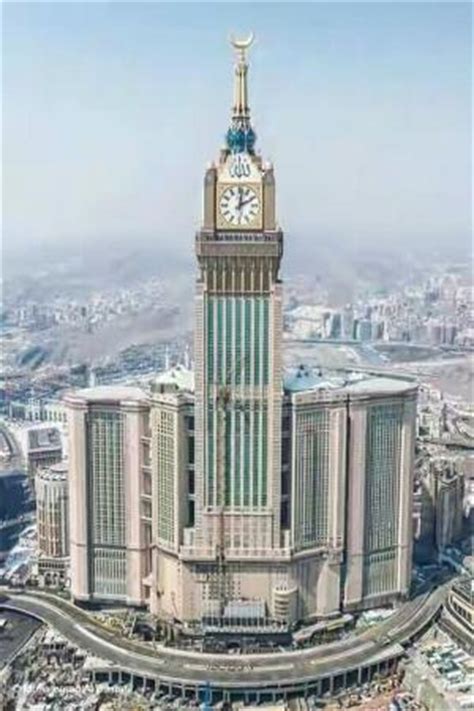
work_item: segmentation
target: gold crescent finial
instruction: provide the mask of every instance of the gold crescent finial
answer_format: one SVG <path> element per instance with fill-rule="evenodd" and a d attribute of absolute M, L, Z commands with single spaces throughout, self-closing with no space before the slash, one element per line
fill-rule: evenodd
<path fill-rule="evenodd" d="M 246 52 L 252 44 L 254 40 L 254 34 L 252 31 L 249 36 L 245 39 L 236 39 L 232 34 L 230 37 L 230 41 L 232 45 L 237 51 L 239 55 L 239 59 L 242 61 L 245 61 L 245 56 Z"/>

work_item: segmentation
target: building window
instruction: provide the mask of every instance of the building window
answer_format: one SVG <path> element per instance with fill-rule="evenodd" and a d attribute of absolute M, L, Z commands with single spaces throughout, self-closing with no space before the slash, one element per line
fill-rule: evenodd
<path fill-rule="evenodd" d="M 289 504 L 288 500 L 283 500 L 281 504 L 281 507 L 280 524 L 282 528 L 289 528 L 290 524 L 289 517 Z"/>
<path fill-rule="evenodd" d="M 188 439 L 188 463 L 194 465 L 195 461 L 195 443 L 194 436 L 189 436 Z"/>
<path fill-rule="evenodd" d="M 143 494 L 149 496 L 153 495 L 152 494 L 152 481 L 151 474 L 148 472 L 143 472 L 142 476 L 143 486 Z"/>
<path fill-rule="evenodd" d="M 188 526 L 190 527 L 194 527 L 195 523 L 195 504 L 194 500 L 189 500 L 188 503 Z"/>
<path fill-rule="evenodd" d="M 155 470 L 154 474 L 157 483 L 158 537 L 167 543 L 173 544 L 175 539 L 174 528 L 175 507 L 174 492 L 175 470 L 176 465 L 175 456 L 175 414 L 164 409 L 156 411 L 153 427 L 153 439 Z"/>
<path fill-rule="evenodd" d="M 330 535 L 329 518 L 329 490 L 331 478 L 331 473 L 329 465 L 330 447 L 329 439 L 330 429 L 330 413 L 326 410 L 317 410 L 308 412 L 297 413 L 295 448 L 295 541 L 298 547 L 306 548 L 327 543 Z"/>
<path fill-rule="evenodd" d="M 142 503 L 142 517 L 146 519 L 151 519 L 152 515 L 152 506 L 151 501 L 147 500 L 142 500 L 141 505 Z"/>

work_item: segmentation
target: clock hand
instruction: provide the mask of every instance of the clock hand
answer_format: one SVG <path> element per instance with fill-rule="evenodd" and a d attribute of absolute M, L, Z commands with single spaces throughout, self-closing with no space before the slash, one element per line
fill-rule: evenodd
<path fill-rule="evenodd" d="M 239 209 L 240 209 L 247 204 L 253 201 L 255 196 L 253 194 L 251 197 L 239 203 Z"/>

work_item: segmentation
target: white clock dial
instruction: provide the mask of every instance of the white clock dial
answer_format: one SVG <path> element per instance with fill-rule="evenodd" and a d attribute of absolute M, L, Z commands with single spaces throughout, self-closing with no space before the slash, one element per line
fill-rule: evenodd
<path fill-rule="evenodd" d="M 246 226 L 253 222 L 260 210 L 260 202 L 258 194 L 254 189 L 247 185 L 236 185 L 227 187 L 220 196 L 219 207 L 222 216 L 227 223 L 234 226 Z"/>

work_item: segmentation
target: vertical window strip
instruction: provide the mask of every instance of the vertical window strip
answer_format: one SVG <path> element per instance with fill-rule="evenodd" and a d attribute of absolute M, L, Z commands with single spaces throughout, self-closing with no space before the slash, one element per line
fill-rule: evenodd
<path fill-rule="evenodd" d="M 225 440 L 224 455 L 226 460 L 223 462 L 224 478 L 224 500 L 225 506 L 229 506 L 231 502 L 231 479 L 232 475 L 231 462 L 232 436 L 231 425 L 231 412 L 227 410 L 223 419 L 224 423 L 225 431 L 221 436 L 224 436 Z"/>
<path fill-rule="evenodd" d="M 215 465 L 215 432 L 214 425 L 215 421 L 213 404 L 209 401 L 208 408 L 208 429 L 207 446 L 208 450 L 207 455 L 207 479 L 208 483 L 207 492 L 207 505 L 212 507 L 214 498 Z"/>
<path fill-rule="evenodd" d="M 233 363 L 234 359 L 233 346 L 233 331 L 234 327 L 232 310 L 233 311 L 233 297 L 226 297 L 225 300 L 225 366 L 226 370 L 225 375 L 225 382 L 230 385 L 231 385 L 234 379 L 234 368 Z"/>
<path fill-rule="evenodd" d="M 251 314 L 251 299 L 247 298 L 246 297 L 244 306 L 245 310 L 244 322 L 245 334 L 245 384 L 250 386 L 251 380 L 251 365 L 252 347 Z"/>
<path fill-rule="evenodd" d="M 250 431 L 250 407 L 248 403 L 245 403 L 244 410 L 244 457 L 243 480 L 243 506 L 247 508 L 250 504 L 250 448 L 251 444 Z"/>
<path fill-rule="evenodd" d="M 261 316 L 263 303 L 263 299 L 259 298 L 255 300 L 254 333 L 254 385 L 258 386 L 262 384 L 261 377 L 261 364 L 260 360 L 261 354 L 261 341 L 260 336 Z"/>
<path fill-rule="evenodd" d="M 242 299 L 238 296 L 235 300 L 235 365 L 236 363 L 235 372 L 235 381 L 236 385 L 240 385 L 242 381 L 242 367 L 243 369 L 242 359 Z"/>
<path fill-rule="evenodd" d="M 217 327 L 216 331 L 217 353 L 217 377 L 216 379 L 219 384 L 223 384 L 225 382 L 224 363 L 224 344 L 223 321 L 223 299 L 219 296 L 217 299 Z"/>
<path fill-rule="evenodd" d="M 269 301 L 267 297 L 263 301 L 263 348 L 262 352 L 263 362 L 263 384 L 268 386 L 269 380 Z"/>
<path fill-rule="evenodd" d="M 234 449 L 234 497 L 233 506 L 241 506 L 241 431 L 241 418 L 242 416 L 240 410 L 235 411 L 235 426 Z"/>
<path fill-rule="evenodd" d="M 207 305 L 207 373 L 209 385 L 214 382 L 215 375 L 214 352 L 214 340 L 215 336 L 214 329 L 214 304 L 212 298 L 208 298 Z"/>
<path fill-rule="evenodd" d="M 262 454 L 262 484 L 261 507 L 267 507 L 267 486 L 268 456 L 268 436 L 264 436 L 261 438 Z M 264 433 L 267 433 L 268 425 L 267 407 L 265 403 L 262 406 L 262 428 Z"/>
<path fill-rule="evenodd" d="M 366 446 L 367 447 L 366 482 L 366 523 L 365 538 L 368 551 L 378 550 L 395 545 L 398 532 L 398 502 L 399 494 L 398 471 L 401 425 L 401 408 L 397 406 L 378 406 L 371 408 L 369 416 Z"/>

